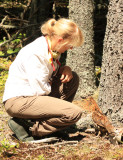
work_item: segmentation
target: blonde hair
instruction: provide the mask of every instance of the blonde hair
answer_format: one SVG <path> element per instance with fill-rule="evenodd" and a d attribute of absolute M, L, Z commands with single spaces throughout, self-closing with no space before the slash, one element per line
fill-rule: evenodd
<path fill-rule="evenodd" d="M 77 47 L 75 46 L 80 46 L 82 45 L 84 40 L 82 32 L 78 26 L 71 20 L 63 18 L 61 18 L 57 20 L 53 19 L 51 19 L 44 23 L 41 27 L 41 31 L 44 36 L 48 35 L 50 38 L 55 35 L 61 36 L 64 39 L 68 40 L 71 44 L 71 45 Z"/>

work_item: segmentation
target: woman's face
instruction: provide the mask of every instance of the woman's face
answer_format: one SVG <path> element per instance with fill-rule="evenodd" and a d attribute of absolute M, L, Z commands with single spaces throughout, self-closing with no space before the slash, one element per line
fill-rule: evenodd
<path fill-rule="evenodd" d="M 69 49 L 72 49 L 73 47 L 74 46 L 70 45 L 70 43 L 64 39 L 60 39 L 56 44 L 55 48 L 54 48 L 57 52 L 62 53 L 63 53 Z"/>

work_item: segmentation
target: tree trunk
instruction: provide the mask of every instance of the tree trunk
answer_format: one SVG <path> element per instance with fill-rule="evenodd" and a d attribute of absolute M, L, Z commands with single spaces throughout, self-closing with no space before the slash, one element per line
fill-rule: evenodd
<path fill-rule="evenodd" d="M 48 20 L 48 18 L 52 17 L 52 11 L 53 1 L 50 2 L 49 0 L 32 0 L 31 4 L 30 15 L 29 13 L 29 18 L 28 18 L 30 26 L 31 26 L 28 31 L 27 34 L 27 36 L 31 36 L 31 37 L 26 43 L 26 44 L 32 41 L 41 35 L 40 28 L 41 24 L 45 22 L 44 21 Z"/>
<path fill-rule="evenodd" d="M 82 30 L 84 34 L 84 45 L 81 47 L 75 48 L 72 50 L 68 52 L 67 57 L 66 64 L 70 66 L 75 72 L 77 72 L 80 78 L 80 83 L 78 91 L 75 98 L 78 99 L 83 98 L 81 97 L 86 97 L 90 95 L 94 92 L 96 88 L 94 66 L 94 51 L 93 34 L 94 36 L 93 27 L 93 8 L 94 6 L 92 1 L 90 0 L 80 0 L 74 1 L 76 0 L 70 0 L 69 3 L 69 15 L 70 19 L 73 19 L 79 26 Z"/>
<path fill-rule="evenodd" d="M 123 54 L 121 53 L 122 49 L 122 30 L 123 28 L 121 22 L 122 24 L 121 18 L 122 20 L 121 8 L 122 10 L 121 6 L 122 0 L 112 0 L 114 1 L 110 1 L 107 19 L 107 24 L 106 33 L 104 41 L 104 46 L 103 55 L 102 68 L 101 75 L 99 96 L 98 103 L 102 110 L 104 114 L 106 114 L 110 119 L 114 125 L 115 126 L 123 126 L 123 78 Z"/>

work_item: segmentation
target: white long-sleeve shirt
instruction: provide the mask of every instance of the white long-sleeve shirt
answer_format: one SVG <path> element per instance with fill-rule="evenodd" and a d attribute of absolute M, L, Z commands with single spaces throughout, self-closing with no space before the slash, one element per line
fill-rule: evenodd
<path fill-rule="evenodd" d="M 3 98 L 3 102 L 7 100 L 8 99 L 19 96 L 21 96 L 48 95 L 51 91 L 51 87 L 49 83 L 48 83 L 51 76 L 53 72 L 53 70 L 52 66 L 49 62 L 48 45 L 46 41 L 45 37 L 41 36 L 43 37 L 38 38 L 34 41 L 21 49 L 18 54 L 16 58 L 12 64 L 11 65 L 9 71 L 8 78 L 6 82 L 5 87 Z"/>

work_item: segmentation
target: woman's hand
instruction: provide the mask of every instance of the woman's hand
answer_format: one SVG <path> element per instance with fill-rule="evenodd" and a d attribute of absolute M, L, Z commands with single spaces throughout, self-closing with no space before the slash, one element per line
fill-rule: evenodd
<path fill-rule="evenodd" d="M 61 78 L 60 79 L 62 83 L 66 83 L 70 81 L 73 77 L 71 69 L 69 66 L 63 66 L 65 67 L 61 67 L 60 70 Z"/>

